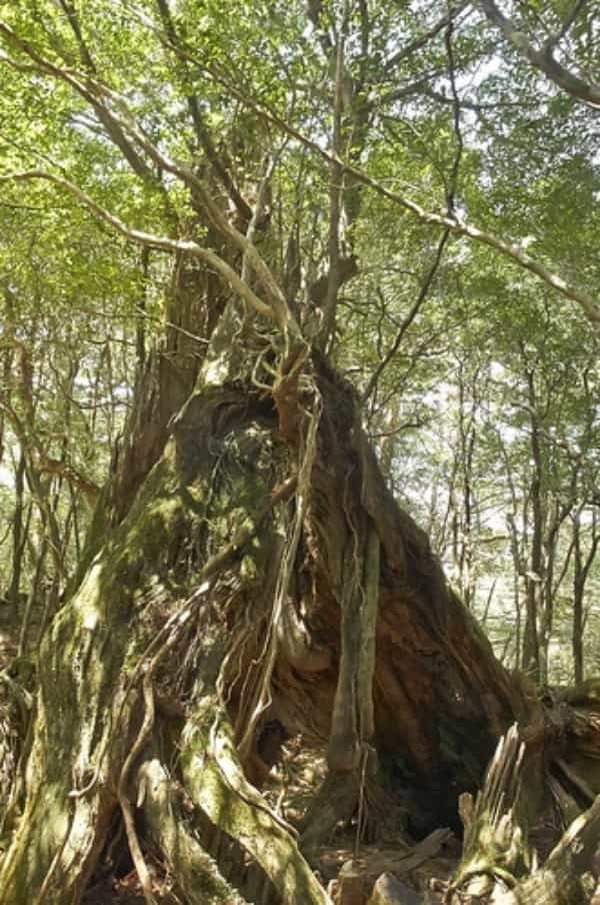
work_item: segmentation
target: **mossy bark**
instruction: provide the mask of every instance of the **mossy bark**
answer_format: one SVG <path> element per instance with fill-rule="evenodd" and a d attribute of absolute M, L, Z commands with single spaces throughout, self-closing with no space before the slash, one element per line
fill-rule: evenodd
<path fill-rule="evenodd" d="M 97 857 L 115 804 L 116 780 L 135 727 L 134 713 L 137 693 L 127 695 L 129 675 L 145 635 L 142 613 L 157 577 L 156 557 L 172 530 L 173 509 L 170 497 L 172 482 L 168 461 L 159 464 L 127 521 L 110 537 L 90 568 L 76 595 L 58 614 L 44 639 L 38 660 L 39 683 L 32 746 L 26 773 L 26 804 L 11 846 L 2 862 L 0 877 L 0 902 L 13 905 L 35 901 L 36 894 L 56 903 L 78 901 Z"/>
<path fill-rule="evenodd" d="M 146 806 L 151 831 L 191 902 L 199 895 L 190 876 L 190 863 L 202 864 L 210 827 L 236 840 L 286 903 L 328 901 L 299 851 L 295 835 L 272 814 L 242 772 L 253 760 L 260 728 L 270 717 L 324 749 L 334 729 L 331 751 L 340 752 L 339 733 L 378 751 L 376 782 L 401 795 L 435 825 L 448 822 L 459 792 L 477 785 L 496 737 L 513 718 L 519 699 L 478 628 L 449 589 L 425 536 L 390 496 L 361 429 L 355 396 L 323 358 L 313 355 L 280 395 L 270 398 L 250 384 L 232 382 L 195 393 L 171 425 L 171 439 L 116 528 L 104 520 L 104 539 L 78 589 L 57 616 L 41 648 L 34 741 L 28 765 L 25 809 L 0 871 L 0 903 L 22 905 L 41 900 L 59 904 L 79 901 L 100 854 L 113 813 L 125 793 L 134 813 L 140 778 L 155 784 Z M 177 826 L 166 816 L 172 790 L 165 788 L 166 762 L 178 750 L 174 776 L 193 808 L 189 826 Z M 144 680 L 154 696 L 172 700 L 182 719 L 171 721 L 159 710 L 149 727 L 141 688 Z M 328 828 L 344 810 L 351 815 L 359 778 L 353 761 Z M 125 778 L 123 768 L 131 747 L 137 751 L 134 767 Z M 341 776 L 336 752 L 328 782 L 336 784 Z M 205 873 L 218 896 L 218 851 L 216 873 Z M 174 856 L 181 844 L 187 852 L 184 864 Z"/>

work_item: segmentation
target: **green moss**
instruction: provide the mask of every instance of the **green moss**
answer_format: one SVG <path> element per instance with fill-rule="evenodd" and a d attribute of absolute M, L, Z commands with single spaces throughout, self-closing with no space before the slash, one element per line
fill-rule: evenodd
<path fill-rule="evenodd" d="M 184 736 L 182 755 L 183 774 L 192 798 L 205 812 L 211 821 L 239 842 L 260 865 L 275 885 L 285 902 L 322 903 L 328 901 L 324 890 L 316 880 L 298 848 L 296 842 L 268 810 L 259 793 L 245 781 L 236 753 L 230 722 L 214 698 L 206 697 L 200 704 L 195 714 L 191 729 Z M 218 758 L 211 749 L 213 745 L 218 751 Z"/>

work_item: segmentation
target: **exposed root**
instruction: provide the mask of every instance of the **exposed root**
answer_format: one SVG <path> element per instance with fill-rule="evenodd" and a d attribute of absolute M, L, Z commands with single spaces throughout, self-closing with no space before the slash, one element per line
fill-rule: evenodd
<path fill-rule="evenodd" d="M 200 844 L 193 823 L 190 804 L 186 804 L 184 796 L 171 779 L 166 769 L 158 757 L 154 755 L 145 760 L 138 773 L 142 805 L 153 838 L 164 855 L 177 886 L 184 894 L 189 905 L 244 905 L 245 900 L 221 874 L 217 865 Z"/>
<path fill-rule="evenodd" d="M 325 841 L 330 839 L 339 821 L 348 822 L 355 811 L 358 798 L 358 785 L 356 773 L 334 773 L 330 772 L 319 789 L 302 821 L 301 828 L 301 848 L 311 859 L 317 850 Z"/>
<path fill-rule="evenodd" d="M 123 765 L 117 787 L 117 796 L 123 815 L 129 848 L 142 888 L 147 905 L 156 905 L 156 900 L 152 891 L 152 879 L 146 863 L 136 830 L 133 809 L 126 791 L 126 786 L 132 766 L 142 750 L 153 728 L 155 712 L 152 684 L 152 674 L 150 670 L 144 675 L 143 686 L 145 710 L 143 721 L 137 737 Z"/>
<path fill-rule="evenodd" d="M 280 894 L 284 902 L 294 905 L 330 905 L 330 900 L 298 849 L 292 828 L 269 808 L 264 799 L 245 779 L 237 760 L 226 718 L 222 713 L 214 722 L 215 701 L 205 701 L 183 735 L 182 770 L 185 785 L 193 802 L 202 809 L 213 823 L 239 842 L 250 855 L 262 868 Z"/>

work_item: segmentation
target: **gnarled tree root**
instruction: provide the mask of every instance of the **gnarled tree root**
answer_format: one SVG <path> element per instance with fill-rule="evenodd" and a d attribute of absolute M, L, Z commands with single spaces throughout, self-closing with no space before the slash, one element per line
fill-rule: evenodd
<path fill-rule="evenodd" d="M 217 865 L 201 845 L 194 830 L 193 821 L 185 818 L 183 794 L 175 785 L 158 757 L 154 756 L 144 761 L 138 772 L 138 777 L 144 812 L 152 838 L 165 857 L 172 877 L 190 905 L 218 905 L 225 902 L 235 905 L 244 905 L 245 900 L 220 873 Z"/>
<path fill-rule="evenodd" d="M 291 905 L 330 905 L 330 899 L 300 852 L 292 829 L 271 811 L 258 791 L 247 782 L 243 774 L 233 745 L 231 729 L 225 715 L 215 702 L 204 701 L 184 732 L 181 759 L 183 781 L 193 803 L 203 810 L 213 824 L 237 841 L 260 866 L 278 892 L 282 901 Z"/>

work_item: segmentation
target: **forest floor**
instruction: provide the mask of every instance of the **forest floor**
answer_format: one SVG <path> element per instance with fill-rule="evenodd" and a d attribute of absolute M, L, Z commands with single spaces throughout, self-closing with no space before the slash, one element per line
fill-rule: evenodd
<path fill-rule="evenodd" d="M 311 863 L 326 888 L 336 880 L 343 865 L 351 861 L 364 879 L 365 893 L 369 892 L 378 877 L 385 872 L 390 872 L 409 888 L 421 891 L 428 890 L 428 904 L 442 903 L 442 895 L 431 888 L 448 880 L 460 859 L 461 843 L 453 833 L 441 827 L 419 843 L 409 843 L 404 833 L 387 826 L 376 842 L 356 844 L 356 827 L 354 823 L 347 827 L 340 827 Z M 324 758 L 313 750 L 301 748 L 300 740 L 296 739 L 285 746 L 282 764 L 272 772 L 263 791 L 268 804 L 293 825 L 298 825 L 325 773 Z M 134 868 L 130 865 L 117 877 L 113 876 L 89 891 L 84 900 L 86 905 L 144 905 L 145 901 Z M 154 862 L 148 852 L 148 865 L 155 878 L 154 892 L 158 905 L 181 905 L 182 900 L 171 887 L 168 876 L 161 864 Z"/>

